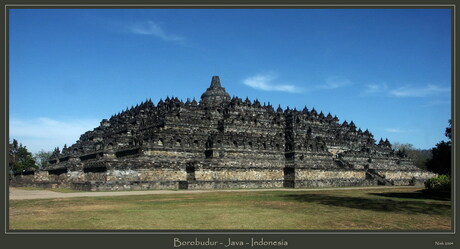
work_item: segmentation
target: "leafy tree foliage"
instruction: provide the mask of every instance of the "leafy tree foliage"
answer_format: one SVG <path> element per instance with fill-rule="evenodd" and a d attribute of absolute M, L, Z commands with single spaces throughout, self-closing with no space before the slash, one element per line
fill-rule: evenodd
<path fill-rule="evenodd" d="M 449 120 L 449 125 L 446 129 L 445 135 L 449 138 L 449 141 L 442 141 L 437 144 L 436 143 L 436 147 L 432 148 L 432 152 L 433 156 L 431 160 L 428 160 L 427 165 L 427 169 L 435 173 L 451 176 L 451 142 L 450 140 L 452 135 L 451 132 L 451 120 Z"/>
<path fill-rule="evenodd" d="M 427 169 L 435 173 L 449 175 L 451 174 L 451 146 L 450 142 L 441 141 L 441 142 L 436 145 L 436 147 L 432 148 L 432 150 L 433 158 L 427 162 Z"/>
<path fill-rule="evenodd" d="M 451 130 L 452 132 L 451 128 L 452 122 L 453 121 L 449 120 L 449 127 L 447 127 L 445 132 L 445 136 L 449 138 L 450 141 L 452 136 Z"/>
<path fill-rule="evenodd" d="M 14 139 L 12 144 L 10 144 L 10 149 L 9 153 L 10 161 L 9 167 L 10 165 L 10 171 L 17 172 L 22 172 L 27 170 L 36 169 L 38 168 L 32 155 L 33 154 L 29 152 L 26 147 L 21 144 L 18 145 L 18 141 Z"/>
<path fill-rule="evenodd" d="M 40 168 L 44 168 L 48 166 L 48 162 L 50 158 L 52 155 L 52 151 L 48 151 L 40 150 L 40 151 L 34 154 L 34 158 L 37 163 L 38 167 Z"/>
<path fill-rule="evenodd" d="M 431 150 L 424 150 L 415 148 L 412 144 L 404 143 L 406 144 L 395 142 L 392 146 L 393 149 L 402 153 L 406 155 L 412 159 L 417 167 L 423 169 L 427 170 L 426 165 L 427 161 L 432 158 L 432 154 Z"/>
<path fill-rule="evenodd" d="M 429 190 L 440 191 L 450 191 L 451 189 L 451 182 L 450 178 L 446 175 L 441 175 L 437 177 L 435 177 L 430 179 L 425 182 L 425 188 Z"/>
<path fill-rule="evenodd" d="M 16 139 L 13 139 L 13 141 L 10 145 L 9 143 L 9 168 L 10 174 L 12 174 L 14 170 L 14 166 L 17 160 L 16 159 L 17 153 L 18 147 L 19 149 L 18 143 Z"/>

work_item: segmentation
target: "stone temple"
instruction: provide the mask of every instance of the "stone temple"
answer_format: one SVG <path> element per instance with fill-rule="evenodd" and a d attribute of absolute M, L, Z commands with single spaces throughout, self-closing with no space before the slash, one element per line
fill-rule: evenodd
<path fill-rule="evenodd" d="M 200 102 L 188 99 L 185 103 L 176 98 L 166 98 L 155 105 L 149 100 L 100 122 L 100 126 L 83 134 L 74 145 L 55 150 L 47 168 L 36 171 L 23 172 L 15 177 L 15 184 L 70 187 L 75 189 L 88 190 L 163 189 L 213 189 L 236 188 L 296 188 L 334 186 L 406 185 L 420 184 L 435 174 L 418 169 L 404 153 L 394 151 L 388 140 L 376 142 L 368 130 L 357 129 L 353 121 L 340 124 L 338 117 L 305 108 L 301 111 L 281 108 L 274 109 L 271 105 L 230 96 L 222 86 L 218 76 L 213 76 L 210 87 L 202 94 Z"/>

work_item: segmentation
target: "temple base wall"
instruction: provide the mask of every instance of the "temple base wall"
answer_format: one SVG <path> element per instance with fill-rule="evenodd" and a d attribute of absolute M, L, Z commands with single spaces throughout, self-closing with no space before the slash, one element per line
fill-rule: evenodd
<path fill-rule="evenodd" d="M 365 170 L 293 168 L 232 168 L 213 167 L 209 168 L 197 168 L 192 171 L 184 169 L 159 168 L 116 169 L 110 169 L 104 172 L 93 172 L 71 171 L 57 175 L 48 173 L 48 171 L 39 171 L 29 175 L 17 175 L 11 182 L 11 186 L 28 186 L 44 188 L 62 187 L 85 191 L 147 190 L 152 189 L 233 189 L 266 188 L 284 188 L 340 187 L 359 186 L 372 186 L 381 184 L 381 178 L 392 185 L 422 185 L 424 181 L 437 175 L 429 172 L 419 171 L 375 171 L 377 178 L 369 177 Z"/>
<path fill-rule="evenodd" d="M 295 169 L 295 178 L 291 183 L 290 187 L 301 188 L 324 187 L 338 187 L 361 186 L 366 186 L 377 185 L 376 181 L 366 179 L 366 175 L 365 171 L 361 170 L 333 170 L 315 169 L 302 168 L 298 169 Z"/>
<path fill-rule="evenodd" d="M 365 171 L 361 170 L 325 170 L 305 169 L 295 169 L 295 179 L 300 181 L 305 180 L 312 180 L 316 181 L 318 180 L 351 179 L 365 179 Z"/>
<path fill-rule="evenodd" d="M 435 177 L 438 175 L 430 172 L 414 171 L 393 171 L 377 170 L 378 174 L 382 176 L 386 179 L 391 182 L 395 185 L 423 185 L 425 181 L 433 177 Z"/>
<path fill-rule="evenodd" d="M 107 182 L 86 182 L 74 183 L 70 184 L 70 188 L 83 191 L 119 191 L 140 190 L 168 189 L 172 190 L 179 189 L 179 181 L 117 181 Z"/>
<path fill-rule="evenodd" d="M 377 181 L 376 180 L 372 180 L 357 178 L 344 178 L 336 179 L 330 178 L 332 179 L 312 180 L 298 180 L 294 181 L 294 184 L 295 188 L 309 188 L 332 187 L 344 187 L 365 186 L 374 186 L 378 185 Z"/>
<path fill-rule="evenodd" d="M 253 180 L 239 181 L 236 180 L 232 181 L 194 181 L 188 182 L 188 189 L 246 189 L 269 188 L 283 188 L 284 180 L 272 180 L 274 181 L 266 180 Z"/>
<path fill-rule="evenodd" d="M 195 180 L 200 181 L 282 181 L 284 178 L 283 168 L 268 168 L 262 169 L 254 168 L 250 169 L 238 168 L 207 168 L 197 170 L 194 174 Z"/>

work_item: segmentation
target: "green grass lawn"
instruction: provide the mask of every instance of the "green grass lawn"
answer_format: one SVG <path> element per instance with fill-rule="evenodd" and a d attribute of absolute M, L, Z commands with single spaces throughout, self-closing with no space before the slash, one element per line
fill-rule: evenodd
<path fill-rule="evenodd" d="M 399 188 L 391 189 L 292 191 L 276 190 L 272 191 L 224 192 L 128 196 L 106 197 L 88 197 L 63 199 L 13 200 L 9 202 L 9 225 L 12 230 L 32 230 L 97 229 L 148 229 L 161 230 L 165 229 L 184 230 L 229 229 L 233 230 L 250 229 L 276 230 L 280 229 L 323 230 L 451 230 L 451 201 L 426 195 L 417 189 Z"/>

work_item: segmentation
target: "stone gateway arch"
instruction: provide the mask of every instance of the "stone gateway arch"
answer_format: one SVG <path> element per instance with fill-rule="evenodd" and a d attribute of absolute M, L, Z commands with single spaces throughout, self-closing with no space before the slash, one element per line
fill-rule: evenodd
<path fill-rule="evenodd" d="M 150 99 L 100 122 L 100 126 L 83 134 L 75 144 L 54 151 L 48 167 L 40 170 L 24 172 L 15 176 L 12 185 L 58 186 L 84 190 L 171 189 L 277 188 L 294 188 L 336 186 L 407 185 L 419 184 L 435 175 L 420 169 L 403 153 L 394 151 L 388 140 L 376 142 L 370 131 L 358 129 L 352 121 L 340 124 L 338 117 L 305 108 L 301 111 L 279 108 L 275 109 L 271 105 L 230 96 L 222 86 L 218 76 L 213 76 L 210 87 L 203 93 L 199 102 L 188 99 L 185 103 L 177 98 L 166 98 L 155 105 Z"/>

